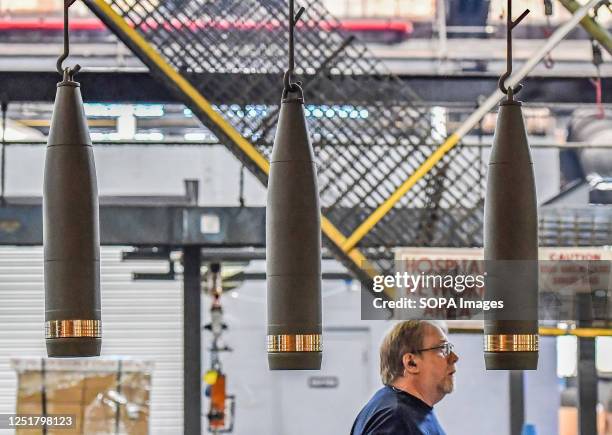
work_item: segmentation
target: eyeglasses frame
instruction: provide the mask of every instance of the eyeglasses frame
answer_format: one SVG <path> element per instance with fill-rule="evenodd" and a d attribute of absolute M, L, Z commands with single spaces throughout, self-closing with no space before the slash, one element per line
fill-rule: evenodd
<path fill-rule="evenodd" d="M 417 353 L 433 350 L 442 349 L 446 349 L 443 351 L 443 355 L 446 359 L 447 358 L 453 353 L 454 349 L 454 345 L 450 342 L 446 342 L 442 344 L 434 347 L 421 349 L 418 349 L 414 352 Z"/>

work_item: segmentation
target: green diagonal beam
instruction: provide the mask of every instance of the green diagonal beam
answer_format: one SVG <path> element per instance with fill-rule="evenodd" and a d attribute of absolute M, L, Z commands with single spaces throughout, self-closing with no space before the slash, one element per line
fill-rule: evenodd
<path fill-rule="evenodd" d="M 580 22 L 580 24 L 590 36 L 602 45 L 611 56 L 612 54 L 612 36 L 609 32 L 590 16 L 586 15 Z M 575 0 L 558 0 L 568 11 L 570 11 L 573 15 L 582 5 Z"/>

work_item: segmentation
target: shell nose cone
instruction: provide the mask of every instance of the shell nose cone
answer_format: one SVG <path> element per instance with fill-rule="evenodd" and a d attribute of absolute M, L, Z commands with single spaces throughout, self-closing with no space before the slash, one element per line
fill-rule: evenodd
<path fill-rule="evenodd" d="M 501 104 L 489 163 L 484 218 L 484 238 L 485 260 L 538 260 L 538 246 L 537 229 L 538 225 L 535 180 L 520 104 Z"/>
<path fill-rule="evenodd" d="M 54 108 L 48 140 L 48 146 L 63 145 L 92 146 L 89 131 L 82 101 L 79 83 L 70 81 L 58 82 Z"/>
<path fill-rule="evenodd" d="M 295 161 L 310 162 L 314 163 L 314 156 L 309 138 L 308 130 L 305 119 L 303 102 L 299 99 L 295 98 L 288 98 L 282 101 L 278 123 L 271 160 L 271 163 L 278 162 Z"/>
<path fill-rule="evenodd" d="M 503 164 L 513 166 L 519 166 L 532 163 L 528 143 L 520 102 L 507 102 L 500 105 L 494 137 L 494 145 L 491 150 L 490 165 L 497 164 Z"/>

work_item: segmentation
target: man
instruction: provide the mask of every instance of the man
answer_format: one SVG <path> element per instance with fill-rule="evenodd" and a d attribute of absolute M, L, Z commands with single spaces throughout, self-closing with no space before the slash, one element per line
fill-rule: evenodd
<path fill-rule="evenodd" d="M 455 364 L 459 358 L 453 351 L 453 347 L 442 328 L 433 322 L 411 320 L 396 324 L 383 341 L 380 351 L 380 372 L 384 386 L 374 395 L 357 416 L 350 435 L 445 435 L 433 411 L 433 406 L 453 390 L 454 382 Z"/>

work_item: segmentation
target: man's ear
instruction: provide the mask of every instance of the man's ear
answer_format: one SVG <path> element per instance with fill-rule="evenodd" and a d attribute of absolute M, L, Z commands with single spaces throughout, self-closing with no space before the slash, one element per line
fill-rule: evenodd
<path fill-rule="evenodd" d="M 418 363 L 414 354 L 410 353 L 407 353 L 403 355 L 402 360 L 404 368 L 404 373 L 410 373 L 415 374 L 419 372 L 419 367 Z"/>

